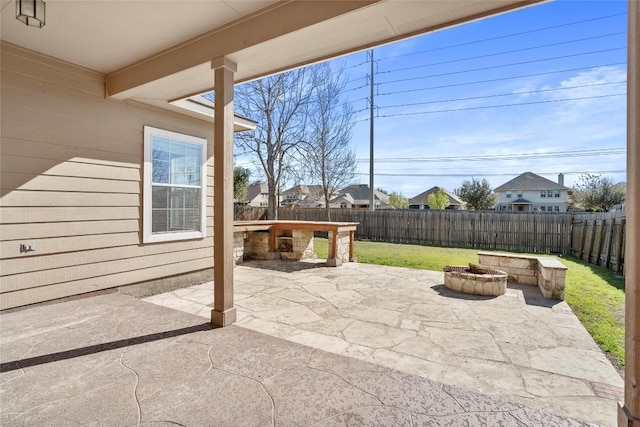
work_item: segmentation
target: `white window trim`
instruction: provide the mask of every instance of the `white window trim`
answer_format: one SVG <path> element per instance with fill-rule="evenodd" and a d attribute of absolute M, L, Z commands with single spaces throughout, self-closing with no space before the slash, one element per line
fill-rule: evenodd
<path fill-rule="evenodd" d="M 201 239 L 206 237 L 207 209 L 206 211 L 207 191 L 207 141 L 206 139 L 169 131 L 148 126 L 144 126 L 144 157 L 143 180 L 143 243 L 150 243 L 194 239 Z M 190 231 L 152 234 L 152 161 L 152 138 L 155 136 L 167 138 L 182 142 L 200 146 L 201 154 L 200 182 L 201 184 L 201 200 L 200 231 Z"/>

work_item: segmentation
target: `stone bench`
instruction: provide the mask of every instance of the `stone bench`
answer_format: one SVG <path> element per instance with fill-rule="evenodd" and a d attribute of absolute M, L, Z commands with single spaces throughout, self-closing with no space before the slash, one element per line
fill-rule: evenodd
<path fill-rule="evenodd" d="M 555 258 L 540 256 L 534 256 L 488 252 L 478 252 L 479 261 L 480 265 L 504 271 L 509 275 L 509 281 L 520 284 L 531 285 L 537 285 L 545 298 L 552 298 L 564 300 L 566 271 L 568 268 Z"/>

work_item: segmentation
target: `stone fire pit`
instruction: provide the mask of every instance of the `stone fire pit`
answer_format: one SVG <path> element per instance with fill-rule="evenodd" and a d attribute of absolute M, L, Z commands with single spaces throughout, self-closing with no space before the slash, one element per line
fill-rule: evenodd
<path fill-rule="evenodd" d="M 444 283 L 447 288 L 459 292 L 470 294 L 489 296 L 497 296 L 502 295 L 506 292 L 506 288 L 508 276 L 506 272 L 489 268 L 486 268 L 471 264 L 468 266 L 444 266 Z"/>

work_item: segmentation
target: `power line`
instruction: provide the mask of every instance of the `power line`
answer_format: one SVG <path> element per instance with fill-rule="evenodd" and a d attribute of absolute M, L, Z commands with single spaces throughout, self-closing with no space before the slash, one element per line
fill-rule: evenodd
<path fill-rule="evenodd" d="M 439 173 L 418 173 L 414 174 L 400 173 L 376 173 L 375 176 L 409 177 L 459 177 L 480 176 L 487 177 L 510 176 L 516 176 L 522 173 L 521 172 L 509 173 L 485 173 L 472 172 L 468 173 L 443 174 Z M 578 171 L 562 172 L 565 176 L 568 175 L 595 174 L 620 173 L 624 173 L 627 171 L 625 170 L 592 171 Z M 538 175 L 554 175 L 558 173 L 558 171 L 551 172 L 537 172 Z M 368 173 L 357 173 L 354 175 L 368 175 Z"/>
<path fill-rule="evenodd" d="M 467 155 L 469 156 L 435 156 L 418 158 L 414 157 L 408 158 L 388 158 L 375 160 L 376 162 L 383 163 L 410 162 L 440 162 L 463 161 L 511 160 L 532 159 L 564 157 L 569 155 L 575 157 L 613 155 L 626 154 L 626 147 L 616 147 L 614 148 L 608 148 L 584 150 L 580 150 L 558 151 L 542 153 L 523 153 L 501 154 Z M 357 159 L 357 161 L 369 161 L 369 159 Z"/>
<path fill-rule="evenodd" d="M 344 68 L 344 70 L 348 70 L 351 69 L 356 68 L 365 64 L 367 64 L 370 62 L 368 61 L 364 61 L 357 64 L 347 67 Z"/>
<path fill-rule="evenodd" d="M 443 85 L 392 91 L 377 93 L 376 96 L 388 96 L 398 94 L 449 88 L 452 87 L 464 86 L 516 79 L 530 77 L 563 73 L 568 72 L 587 70 L 595 68 L 618 66 L 628 64 L 624 61 L 622 62 L 604 64 L 598 64 L 582 67 L 566 69 L 512 76 L 473 81 L 469 82 L 454 83 Z M 365 84 L 358 87 L 342 91 L 345 93 L 355 91 L 369 86 L 369 84 Z M 368 99 L 369 98 L 358 98 L 360 99 L 348 102 L 353 103 Z M 380 85 L 382 83 L 377 83 L 376 86 Z M 439 75 L 440 76 L 444 76 L 444 74 Z"/>
<path fill-rule="evenodd" d="M 627 34 L 624 32 L 617 32 L 604 35 L 595 36 L 579 39 L 536 46 L 511 50 L 476 56 L 449 60 L 433 63 L 417 65 L 409 67 L 399 68 L 379 72 L 379 74 L 384 74 L 428 67 L 452 63 L 472 60 L 496 56 L 520 52 L 567 44 L 590 40 L 624 34 Z"/>
<path fill-rule="evenodd" d="M 342 93 L 346 93 L 361 89 L 365 87 L 369 87 L 370 85 L 371 84 L 367 83 L 366 84 L 359 86 L 355 88 L 344 90 L 343 89 Z"/>
<path fill-rule="evenodd" d="M 488 95 L 472 97 L 458 98 L 442 100 L 420 102 L 414 103 L 397 104 L 381 106 L 380 108 L 393 108 L 441 103 L 471 100 L 484 99 L 499 97 L 521 95 L 564 90 L 609 85 L 613 84 L 626 83 L 626 80 L 611 82 L 599 83 L 575 86 L 560 87 L 558 88 L 542 89 L 530 91 L 515 92 L 509 93 Z"/>
<path fill-rule="evenodd" d="M 387 118 L 401 116 L 419 115 L 441 113 L 465 111 L 509 107 L 510 107 L 551 103 L 572 101 L 610 97 L 621 96 L 626 96 L 626 93 L 621 93 L 617 94 L 613 94 L 592 96 L 572 98 L 552 100 L 538 101 L 526 102 L 520 103 L 504 104 L 484 106 L 470 107 L 452 109 L 436 110 L 416 112 L 412 112 L 381 115 L 376 116 L 376 118 Z M 359 120 L 355 120 L 354 123 L 355 124 L 368 120 L 368 118 L 364 118 Z M 362 111 L 360 110 L 355 113 Z"/>
<path fill-rule="evenodd" d="M 624 62 L 597 65 L 568 69 L 558 70 L 547 72 L 536 73 L 514 76 L 476 81 L 459 83 L 455 83 L 444 85 L 410 89 L 379 93 L 378 96 L 385 96 L 397 94 L 446 88 L 460 86 L 470 85 L 515 79 L 522 78 L 561 73 L 585 70 L 601 67 L 605 67 L 622 65 L 626 65 L 626 61 Z"/>
<path fill-rule="evenodd" d="M 482 71 L 512 66 L 529 64 L 573 57 L 581 56 L 614 51 L 619 50 L 626 50 L 626 47 L 615 47 L 617 48 L 612 48 L 566 55 L 538 59 L 506 64 L 497 65 L 472 69 L 449 72 L 424 76 L 407 78 L 380 82 L 380 85 L 385 84 L 395 83 L 438 77 L 471 72 L 478 71 Z"/>
<path fill-rule="evenodd" d="M 346 102 L 350 104 L 354 104 L 363 101 L 369 101 L 369 98 L 367 97 L 363 97 L 365 98 L 360 98 L 353 100 L 347 100 Z"/>
<path fill-rule="evenodd" d="M 562 151 L 542 153 L 530 153 L 498 154 L 480 155 L 458 156 L 436 157 L 410 158 L 395 158 L 375 159 L 379 163 L 399 163 L 446 162 L 489 161 L 522 160 L 550 158 L 556 158 L 569 156 L 574 157 L 584 157 L 626 154 L 626 148 L 607 148 L 605 149 Z M 358 162 L 370 161 L 368 159 L 357 159 Z"/>
<path fill-rule="evenodd" d="M 359 77 L 358 77 L 351 80 L 346 81 L 345 84 L 349 84 L 357 81 L 365 79 L 369 79 L 369 76 L 367 75 Z"/>
<path fill-rule="evenodd" d="M 455 83 L 444 85 L 426 87 L 380 93 L 375 94 L 379 97 L 399 94 L 441 89 L 460 86 L 464 86 L 523 78 L 530 77 L 591 69 L 601 67 L 608 67 L 621 65 L 625 65 L 626 61 L 617 63 L 603 64 L 569 69 L 557 70 L 548 72 L 536 73 L 514 76 L 476 81 Z M 447 102 L 497 97 L 511 95 L 529 94 L 534 93 L 586 87 L 623 83 L 627 80 L 611 82 L 558 88 L 545 89 L 523 92 L 517 92 L 509 94 L 501 94 L 480 96 L 476 97 L 461 98 L 424 102 L 420 103 L 398 104 L 380 107 L 378 108 L 391 108 L 403 106 L 409 106 L 434 103 L 443 102 Z M 350 105 L 363 101 L 369 100 L 365 97 L 347 101 Z M 344 92 L 354 91 L 355 90 L 370 86 L 364 85 Z M 368 107 L 352 112 L 356 114 L 363 111 L 368 110 Z"/>
<path fill-rule="evenodd" d="M 625 93 L 620 93 L 618 94 L 613 94 L 592 96 L 572 98 L 552 100 L 538 101 L 519 103 L 506 104 L 474 107 L 469 107 L 454 109 L 438 110 L 418 112 L 414 112 L 390 114 L 376 116 L 382 118 L 401 116 L 417 115 L 438 113 L 449 112 L 464 111 L 484 109 L 520 106 L 561 102 L 573 101 L 591 99 L 619 96 L 625 96 Z"/>
<path fill-rule="evenodd" d="M 457 47 L 480 43 L 527 34 L 565 27 L 605 19 L 626 15 L 626 13 L 619 13 L 583 20 L 577 21 L 546 27 L 515 33 L 488 38 L 451 45 L 414 52 L 386 57 L 387 58 L 379 58 L 378 61 L 383 61 L 408 56 L 441 50 Z"/>

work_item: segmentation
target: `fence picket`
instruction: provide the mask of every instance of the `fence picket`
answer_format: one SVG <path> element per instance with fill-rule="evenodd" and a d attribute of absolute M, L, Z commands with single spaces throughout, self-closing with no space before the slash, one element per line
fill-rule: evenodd
<path fill-rule="evenodd" d="M 476 211 L 386 210 L 373 211 L 353 209 L 331 209 L 332 221 L 349 222 L 358 222 L 355 239 L 438 246 L 499 250 L 517 252 L 570 254 L 591 263 L 605 266 L 616 272 L 622 272 L 624 263 L 625 222 L 624 213 L 619 212 L 591 213 L 535 213 Z M 323 209 L 279 208 L 278 213 L 279 219 L 324 221 L 326 217 Z M 266 212 L 265 208 L 244 207 L 236 208 L 236 219 L 254 220 L 263 218 Z"/>

